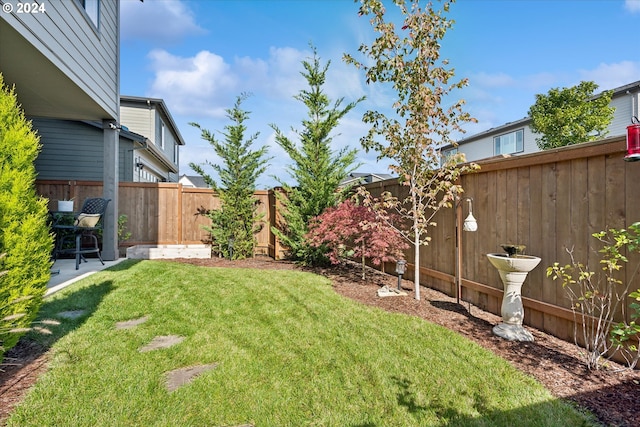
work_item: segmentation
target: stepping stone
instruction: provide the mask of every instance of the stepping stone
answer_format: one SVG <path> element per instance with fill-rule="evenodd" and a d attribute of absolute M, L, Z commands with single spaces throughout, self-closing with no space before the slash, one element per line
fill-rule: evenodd
<path fill-rule="evenodd" d="M 81 309 L 77 310 L 65 311 L 57 313 L 56 316 L 67 319 L 75 319 L 80 317 L 84 315 L 86 310 L 82 310 Z"/>
<path fill-rule="evenodd" d="M 195 378 L 203 373 L 215 368 L 219 365 L 217 363 L 213 364 L 196 366 L 177 369 L 166 373 L 166 386 L 168 391 L 171 392 L 186 384 L 190 383 Z"/>
<path fill-rule="evenodd" d="M 387 285 L 385 285 L 377 291 L 378 298 L 379 297 L 400 296 L 406 296 L 407 294 L 406 292 L 392 288 Z"/>
<path fill-rule="evenodd" d="M 185 338 L 181 336 L 171 335 L 167 336 L 158 336 L 153 339 L 150 343 L 143 347 L 138 351 L 142 352 L 146 352 L 155 350 L 160 349 L 168 348 L 172 346 L 176 345 L 182 342 Z"/>
<path fill-rule="evenodd" d="M 129 329 L 139 325 L 147 321 L 149 316 L 145 316 L 140 318 L 126 321 L 118 322 L 116 323 L 115 328 L 116 330 L 125 329 Z"/>

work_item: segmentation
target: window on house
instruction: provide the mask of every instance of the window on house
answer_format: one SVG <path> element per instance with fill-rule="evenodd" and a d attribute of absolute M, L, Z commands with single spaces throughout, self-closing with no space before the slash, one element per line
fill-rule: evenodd
<path fill-rule="evenodd" d="M 445 162 L 446 162 L 447 158 L 458 153 L 458 147 L 454 147 L 452 148 L 445 149 L 441 151 L 440 160 L 440 166 L 444 166 Z"/>
<path fill-rule="evenodd" d="M 164 122 L 161 121 L 161 128 L 159 145 L 163 150 L 165 147 L 165 126 Z"/>
<path fill-rule="evenodd" d="M 175 143 L 174 146 L 174 157 L 173 159 L 175 164 L 178 164 L 179 160 L 179 144 Z"/>
<path fill-rule="evenodd" d="M 507 154 L 515 153 L 524 151 L 524 131 L 525 130 L 521 129 L 516 131 L 501 135 L 494 138 L 494 155 Z"/>
<path fill-rule="evenodd" d="M 84 9 L 90 19 L 98 29 L 99 25 L 99 18 L 100 0 L 78 0 L 81 5 Z"/>

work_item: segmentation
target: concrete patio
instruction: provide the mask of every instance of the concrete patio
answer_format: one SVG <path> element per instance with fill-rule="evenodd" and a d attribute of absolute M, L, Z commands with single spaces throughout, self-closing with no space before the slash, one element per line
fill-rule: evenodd
<path fill-rule="evenodd" d="M 88 258 L 86 262 L 82 262 L 78 270 L 75 269 L 75 259 L 57 259 L 51 268 L 52 275 L 47 285 L 46 297 L 78 281 L 95 273 L 117 264 L 127 259 L 125 257 L 114 261 L 105 261 L 103 266 L 97 258 Z"/>

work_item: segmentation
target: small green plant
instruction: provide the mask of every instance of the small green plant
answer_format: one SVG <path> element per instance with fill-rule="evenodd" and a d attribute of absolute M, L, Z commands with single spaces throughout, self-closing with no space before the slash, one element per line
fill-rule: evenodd
<path fill-rule="evenodd" d="M 131 238 L 132 234 L 131 232 L 127 230 L 127 225 L 128 219 L 127 215 L 123 214 L 118 217 L 118 239 L 119 243 L 122 243 Z"/>
<path fill-rule="evenodd" d="M 624 319 L 625 309 L 623 302 L 628 295 L 633 278 L 638 270 L 638 265 L 625 285 L 616 275 L 628 261 L 624 251 L 638 252 L 640 248 L 640 222 L 636 222 L 627 229 L 610 229 L 592 234 L 604 245 L 599 251 L 602 255 L 601 262 L 603 273 L 598 275 L 583 264 L 575 260 L 572 249 L 567 249 L 572 263 L 561 267 L 557 262 L 547 269 L 547 277 L 560 280 L 571 302 L 571 306 L 574 316 L 574 338 L 577 345 L 579 336 L 577 330 L 580 325 L 581 335 L 584 345 L 582 352 L 586 364 L 589 369 L 600 369 L 603 360 L 607 360 L 623 348 L 634 352 L 633 344 L 629 344 L 629 340 L 637 326 L 635 322 L 640 306 L 636 305 L 632 324 L 614 323 L 616 313 L 620 308 Z"/>
<path fill-rule="evenodd" d="M 628 297 L 634 300 L 628 307 L 633 311 L 630 315 L 631 322 L 619 322 L 612 328 L 611 336 L 613 343 L 624 358 L 631 369 L 634 369 L 640 359 L 640 346 L 637 344 L 640 337 L 640 323 L 637 322 L 640 318 L 640 289 L 630 293 Z"/>

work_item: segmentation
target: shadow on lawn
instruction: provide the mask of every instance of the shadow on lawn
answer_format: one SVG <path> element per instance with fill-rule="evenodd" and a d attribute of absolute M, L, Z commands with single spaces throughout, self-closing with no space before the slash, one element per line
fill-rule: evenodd
<path fill-rule="evenodd" d="M 58 321 L 59 325 L 46 326 L 52 334 L 46 334 L 31 332 L 22 337 L 18 343 L 5 354 L 4 366 L 0 365 L 0 389 L 1 391 L 9 380 L 15 381 L 11 374 L 18 368 L 38 359 L 50 349 L 52 345 L 67 334 L 80 327 L 95 311 L 106 295 L 114 289 L 113 282 L 109 280 L 83 287 L 73 292 L 60 292 L 51 297 L 45 299 L 40 309 L 37 320 L 41 321 L 47 319 Z M 104 271 L 123 271 L 134 265 L 139 261 L 126 261 L 111 267 Z"/>
<path fill-rule="evenodd" d="M 595 420 L 587 421 L 587 417 L 581 421 L 577 415 L 571 419 L 565 419 L 567 412 L 560 410 L 560 400 L 556 399 L 514 409 L 504 410 L 491 410 L 486 399 L 480 390 L 470 396 L 468 391 L 460 395 L 460 400 L 473 401 L 473 408 L 483 416 L 474 416 L 461 413 L 456 402 L 439 400 L 440 394 L 436 390 L 432 393 L 426 393 L 426 401 L 420 402 L 416 392 L 417 388 L 429 388 L 429 385 L 419 385 L 407 378 L 394 377 L 393 380 L 398 388 L 397 399 L 398 405 L 404 407 L 406 411 L 418 420 L 429 415 L 427 413 L 435 414 L 442 422 L 433 425 L 442 427 L 467 426 L 508 426 L 517 425 L 521 427 L 531 426 L 531 427 L 564 425 L 563 422 L 570 422 L 572 426 L 596 426 Z M 372 422 L 366 422 L 361 424 L 354 424 L 350 427 L 382 427 L 385 425 Z"/>

